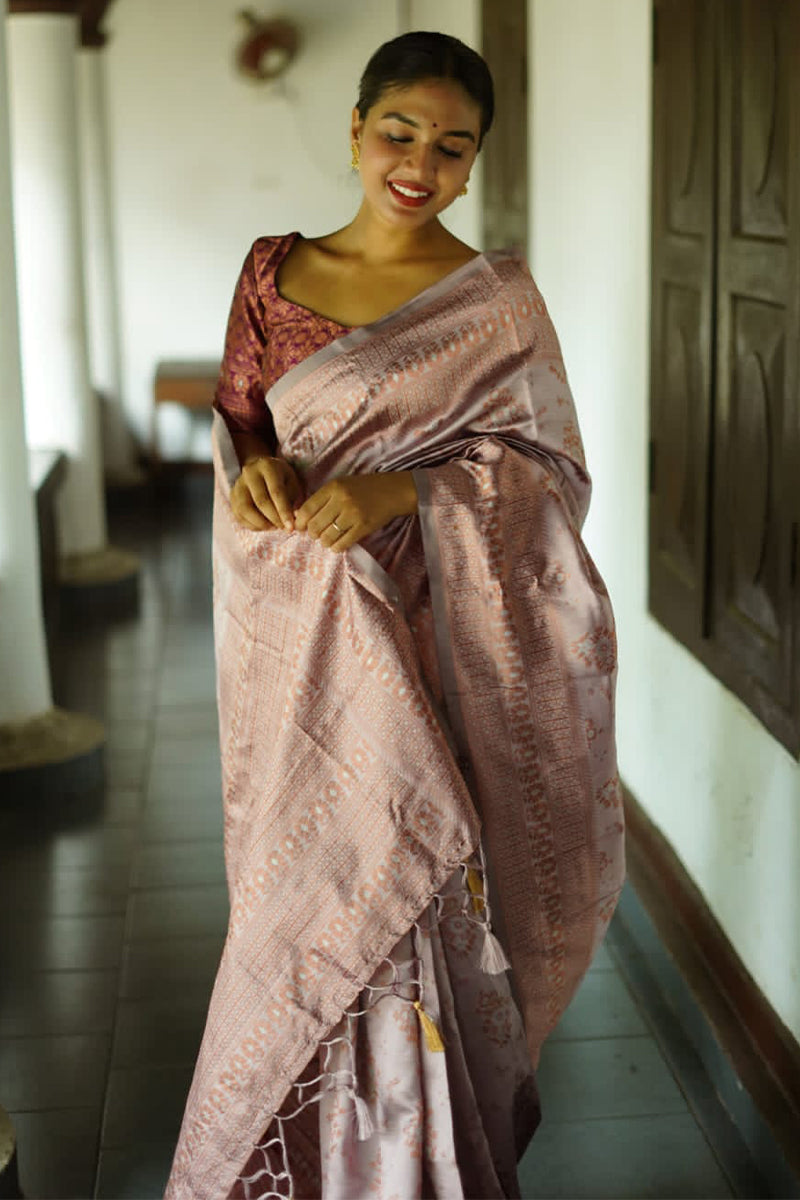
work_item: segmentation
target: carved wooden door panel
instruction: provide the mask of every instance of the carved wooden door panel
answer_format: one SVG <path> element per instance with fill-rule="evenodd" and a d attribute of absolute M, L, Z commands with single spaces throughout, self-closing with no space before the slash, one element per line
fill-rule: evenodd
<path fill-rule="evenodd" d="M 654 6 L 653 162 L 651 418 L 650 605 L 655 614 L 688 643 L 700 638 L 704 632 L 709 510 L 708 460 L 713 379 L 714 251 L 714 73 L 714 0 L 662 0 Z"/>
<path fill-rule="evenodd" d="M 797 434 L 800 268 L 800 109 L 796 76 L 800 70 L 800 7 L 795 0 L 729 0 L 720 7 L 720 37 L 717 368 L 712 638 L 739 664 L 756 694 L 750 700 L 791 716 L 794 683 L 793 614 L 796 578 L 797 497 L 800 474 Z"/>
<path fill-rule="evenodd" d="M 732 689 L 788 748 L 800 751 L 800 592 L 797 575 L 800 476 L 800 0 L 654 0 L 654 24 L 651 375 L 650 607 L 655 616 Z"/>
<path fill-rule="evenodd" d="M 526 0 L 484 0 L 482 7 L 482 52 L 492 72 L 495 86 L 495 122 L 483 149 L 483 242 L 486 249 L 518 247 L 526 251 L 528 232 L 527 136 L 527 45 Z"/>

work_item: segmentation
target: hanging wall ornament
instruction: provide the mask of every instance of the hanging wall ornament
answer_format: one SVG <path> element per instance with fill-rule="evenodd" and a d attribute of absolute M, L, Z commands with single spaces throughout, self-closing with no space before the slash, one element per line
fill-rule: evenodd
<path fill-rule="evenodd" d="M 250 9 L 239 12 L 240 19 L 246 23 L 247 31 L 236 53 L 236 63 L 240 72 L 252 79 L 260 81 L 273 81 L 284 73 L 297 53 L 300 42 L 299 32 L 295 24 L 285 19 L 260 19 Z"/>

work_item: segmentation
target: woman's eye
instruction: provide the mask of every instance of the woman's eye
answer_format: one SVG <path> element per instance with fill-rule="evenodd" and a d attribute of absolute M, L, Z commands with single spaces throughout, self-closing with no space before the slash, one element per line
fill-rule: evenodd
<path fill-rule="evenodd" d="M 444 155 L 451 158 L 459 159 L 463 156 L 461 152 L 452 150 L 442 146 L 439 148 Z"/>
<path fill-rule="evenodd" d="M 389 142 L 398 144 L 403 143 L 409 143 L 412 139 L 409 137 L 405 137 L 397 136 L 390 134 L 385 134 L 386 138 Z"/>

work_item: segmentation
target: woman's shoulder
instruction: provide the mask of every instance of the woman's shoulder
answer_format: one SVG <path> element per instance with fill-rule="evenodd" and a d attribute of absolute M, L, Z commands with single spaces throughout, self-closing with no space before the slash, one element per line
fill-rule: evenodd
<path fill-rule="evenodd" d="M 260 236 L 253 242 L 246 259 L 245 266 L 251 270 L 260 291 L 263 286 L 271 283 L 279 266 L 299 236 L 297 230 L 286 234 Z"/>
<path fill-rule="evenodd" d="M 524 302 L 535 298 L 538 307 L 541 300 L 541 295 L 524 252 L 518 248 L 510 248 L 486 251 L 483 256 L 501 288 L 509 299 Z"/>

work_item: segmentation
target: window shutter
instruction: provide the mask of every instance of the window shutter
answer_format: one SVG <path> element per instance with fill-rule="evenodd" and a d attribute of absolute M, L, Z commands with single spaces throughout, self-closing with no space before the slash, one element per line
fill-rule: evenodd
<path fill-rule="evenodd" d="M 717 377 L 716 394 L 712 638 L 739 679 L 737 690 L 784 740 L 790 740 L 796 681 L 794 645 L 796 592 L 794 545 L 800 473 L 797 438 L 800 331 L 798 272 L 800 265 L 800 198 L 797 187 L 800 140 L 798 5 L 794 0 L 737 0 L 720 5 L 720 38 Z"/>
<path fill-rule="evenodd" d="M 712 0 L 662 0 L 654 6 L 653 199 L 651 326 L 651 414 L 650 607 L 657 617 L 690 646 L 697 643 L 705 628 L 709 501 L 708 466 L 713 378 L 714 264 L 714 13 Z"/>

